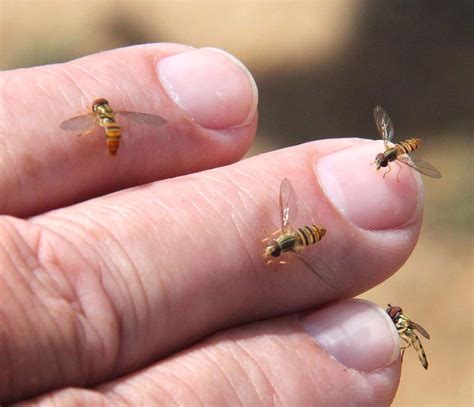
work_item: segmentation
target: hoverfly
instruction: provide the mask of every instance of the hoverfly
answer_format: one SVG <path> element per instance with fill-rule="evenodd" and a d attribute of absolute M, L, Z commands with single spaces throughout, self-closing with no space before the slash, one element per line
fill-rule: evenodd
<path fill-rule="evenodd" d="M 116 122 L 116 115 L 124 116 L 131 120 L 139 123 L 143 123 L 157 127 L 167 123 L 164 118 L 150 114 L 125 111 L 113 111 L 106 99 L 100 98 L 93 101 L 90 112 L 85 114 L 74 117 L 64 121 L 60 125 L 60 129 L 71 131 L 82 131 L 82 135 L 86 134 L 92 131 L 96 126 L 100 126 L 104 127 L 108 152 L 110 156 L 115 156 L 118 150 L 122 133 L 120 125 Z"/>
<path fill-rule="evenodd" d="M 391 120 L 387 113 L 379 106 L 376 106 L 374 110 L 374 118 L 380 135 L 384 142 L 385 147 L 385 151 L 376 155 L 374 163 L 377 170 L 381 167 L 388 167 L 388 170 L 384 173 L 383 177 L 391 171 L 390 162 L 395 162 L 400 168 L 397 174 L 397 181 L 399 181 L 398 177 L 401 170 L 400 162 L 404 163 L 425 175 L 435 178 L 440 178 L 441 174 L 432 164 L 425 161 L 408 156 L 408 154 L 419 148 L 422 142 L 421 139 L 415 138 L 408 139 L 395 144 L 392 143 L 394 132 L 394 128 Z"/>
<path fill-rule="evenodd" d="M 304 226 L 294 229 L 290 223 L 290 215 L 295 218 L 297 210 L 295 194 L 293 187 L 289 180 L 285 178 L 281 181 L 279 201 L 281 224 L 281 229 L 276 231 L 272 234 L 273 238 L 266 238 L 261 242 L 266 244 L 263 254 L 264 259 L 268 260 L 267 265 L 274 263 L 275 259 L 280 258 L 278 263 L 283 264 L 287 263 L 280 257 L 287 253 L 295 253 L 303 263 L 319 278 L 332 286 L 332 284 L 307 261 L 302 256 L 300 252 L 307 247 L 316 243 L 322 239 L 326 232 L 324 227 L 317 225 Z"/>
<path fill-rule="evenodd" d="M 427 339 L 431 339 L 429 333 L 421 326 L 413 321 L 410 317 L 403 313 L 401 307 L 388 304 L 386 310 L 387 313 L 394 323 L 400 337 L 402 339 L 406 342 L 406 345 L 401 348 L 402 352 L 402 362 L 403 358 L 404 352 L 408 347 L 413 346 L 417 352 L 419 360 L 426 370 L 428 367 L 428 361 L 424 349 L 420 340 L 415 331 L 417 331 Z"/>

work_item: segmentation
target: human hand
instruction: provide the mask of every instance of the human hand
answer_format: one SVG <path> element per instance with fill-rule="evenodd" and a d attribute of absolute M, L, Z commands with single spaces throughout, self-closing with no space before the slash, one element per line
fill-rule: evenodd
<path fill-rule="evenodd" d="M 394 397 L 400 376 L 399 336 L 384 311 L 367 302 L 347 299 L 381 283 L 403 264 L 415 246 L 420 228 L 423 202 L 421 179 L 409 169 L 402 171 L 399 184 L 395 177 L 383 178 L 370 164 L 382 143 L 355 139 L 322 140 L 262 155 L 229 166 L 244 154 L 255 136 L 257 91 L 247 70 L 222 53 L 210 49 L 196 50 L 171 43 L 112 50 L 63 64 L 1 73 L 0 206 L 3 215 L 0 219 L 0 403 L 34 397 L 46 403 L 202 404 L 207 405 L 251 404 L 318 405 L 388 405 Z M 297 259 L 289 265 L 266 267 L 258 240 L 279 227 L 278 192 L 282 178 L 289 177 L 297 193 L 299 211 L 295 227 L 318 222 L 328 230 L 322 241 L 306 250 L 318 256 L 314 266 L 323 273 L 330 273 L 336 289 L 319 280 Z M 157 138 L 145 125 L 124 129 L 123 144 L 116 158 L 108 158 L 102 128 L 81 139 L 60 131 L 59 123 L 88 106 L 95 97 L 106 97 L 114 108 L 157 114 L 169 120 Z"/>

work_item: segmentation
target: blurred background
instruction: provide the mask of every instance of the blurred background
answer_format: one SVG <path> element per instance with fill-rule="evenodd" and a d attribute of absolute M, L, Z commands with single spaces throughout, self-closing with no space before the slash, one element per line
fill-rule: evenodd
<path fill-rule="evenodd" d="M 423 343 L 431 366 L 426 372 L 420 365 L 415 351 L 409 349 L 405 356 L 401 384 L 394 405 L 472 405 L 473 365 L 473 215 L 472 159 L 474 38 L 474 2 L 459 0 L 449 2 L 442 0 L 321 0 L 302 2 L 236 2 L 46 1 L 2 0 L 0 4 L 0 68 L 4 70 L 65 61 L 103 50 L 149 42 L 177 42 L 191 45 L 220 47 L 232 53 L 245 63 L 256 79 L 260 93 L 258 138 L 249 156 L 319 138 L 344 137 L 378 138 L 372 114 L 375 105 L 381 104 L 392 118 L 398 139 L 420 137 L 424 140 L 422 157 L 435 164 L 444 176 L 439 180 L 425 178 L 426 193 L 425 220 L 419 243 L 412 256 L 399 273 L 378 287 L 361 296 L 384 306 L 389 303 L 401 305 L 408 314 L 431 333 L 432 339 Z"/>

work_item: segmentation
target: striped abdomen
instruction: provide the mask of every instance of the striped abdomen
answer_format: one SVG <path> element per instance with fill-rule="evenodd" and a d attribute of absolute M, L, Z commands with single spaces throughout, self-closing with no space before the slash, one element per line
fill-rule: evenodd
<path fill-rule="evenodd" d="M 421 342 L 418 337 L 414 332 L 413 335 L 415 335 L 416 339 L 415 343 L 414 341 L 414 346 L 418 353 L 418 356 L 421 363 L 426 370 L 428 367 L 428 362 L 427 357 Z"/>
<path fill-rule="evenodd" d="M 320 226 L 314 225 L 310 226 L 306 226 L 296 229 L 295 234 L 299 244 L 303 246 L 308 246 L 314 244 L 322 239 L 327 230 Z"/>
<path fill-rule="evenodd" d="M 411 343 L 417 352 L 418 353 L 418 357 L 423 367 L 426 369 L 428 368 L 428 362 L 427 357 L 422 344 L 419 338 L 414 331 L 410 331 L 406 332 L 406 336 L 410 339 Z"/>
<path fill-rule="evenodd" d="M 397 151 L 397 155 L 407 154 L 415 150 L 420 147 L 420 146 L 423 140 L 415 138 L 411 138 L 413 139 L 408 139 L 400 142 L 395 145 L 395 147 Z"/>
<path fill-rule="evenodd" d="M 106 136 L 106 141 L 108 149 L 109 155 L 116 156 L 120 143 L 121 129 L 117 122 L 113 118 L 109 117 L 101 118 L 101 122 L 105 130 Z"/>
<path fill-rule="evenodd" d="M 278 257 L 282 255 L 282 253 L 298 251 L 300 248 L 311 245 L 322 239 L 326 231 L 323 227 L 313 225 L 302 227 L 285 234 L 281 235 L 265 248 L 264 256 Z"/>

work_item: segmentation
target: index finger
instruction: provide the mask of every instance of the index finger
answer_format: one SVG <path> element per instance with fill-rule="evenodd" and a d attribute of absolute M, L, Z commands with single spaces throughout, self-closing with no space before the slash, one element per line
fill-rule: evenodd
<path fill-rule="evenodd" d="M 247 150 L 255 136 L 256 123 L 257 89 L 252 77 L 244 65 L 225 52 L 208 48 L 198 49 L 176 44 L 149 44 L 114 50 L 92 55 L 66 63 L 0 73 L 0 213 L 25 216 L 73 203 L 122 188 L 227 164 L 238 160 Z M 112 159 L 108 156 L 103 128 L 95 128 L 89 136 L 77 137 L 77 133 L 61 130 L 60 125 L 63 121 L 88 111 L 95 98 L 106 98 L 114 110 L 154 114 L 167 120 L 167 124 L 159 128 L 117 119 L 122 128 L 119 154 Z"/>

